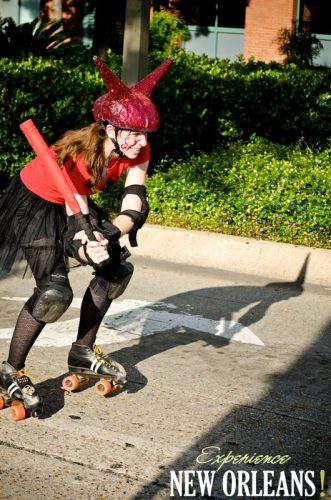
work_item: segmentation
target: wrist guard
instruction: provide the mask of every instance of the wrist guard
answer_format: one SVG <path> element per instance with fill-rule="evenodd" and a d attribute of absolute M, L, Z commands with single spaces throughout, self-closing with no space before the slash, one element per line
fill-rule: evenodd
<path fill-rule="evenodd" d="M 94 267 L 97 266 L 88 255 L 86 251 L 86 245 L 83 245 L 81 239 L 74 239 L 75 234 L 82 230 L 75 216 L 69 216 L 67 226 L 66 232 L 64 236 L 64 244 L 65 252 L 67 256 L 75 259 L 81 264 L 85 266 L 89 264 Z M 90 218 L 88 214 L 82 214 L 81 216 L 86 222 L 86 223 L 90 224 Z M 86 260 L 80 257 L 79 250 L 83 247 Z"/>
<path fill-rule="evenodd" d="M 66 235 L 64 241 L 64 247 L 66 256 L 76 259 L 79 263 L 85 266 L 90 262 L 86 261 L 81 258 L 79 254 L 79 249 L 83 246 L 81 240 L 75 239 L 77 240 L 73 239 L 68 240 Z M 84 252 L 86 256 L 86 252 L 84 248 Z"/>

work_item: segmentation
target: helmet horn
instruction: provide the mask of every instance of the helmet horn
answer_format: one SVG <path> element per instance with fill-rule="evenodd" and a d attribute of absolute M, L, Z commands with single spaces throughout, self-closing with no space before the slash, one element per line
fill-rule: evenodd
<path fill-rule="evenodd" d="M 104 82 L 105 85 L 111 94 L 114 99 L 121 99 L 129 95 L 130 91 L 128 87 L 118 78 L 111 71 L 97 56 L 94 56 L 93 59 L 94 64 L 96 65 Z"/>
<path fill-rule="evenodd" d="M 170 65 L 173 61 L 173 58 L 169 58 L 165 61 L 148 75 L 133 86 L 132 85 L 131 90 L 142 93 L 148 97 L 150 97 L 153 91 L 164 74 L 167 70 Z"/>

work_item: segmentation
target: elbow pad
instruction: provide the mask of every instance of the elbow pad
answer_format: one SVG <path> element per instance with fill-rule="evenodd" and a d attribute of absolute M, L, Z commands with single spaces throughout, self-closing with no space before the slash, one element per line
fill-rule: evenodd
<path fill-rule="evenodd" d="M 122 201 L 127 194 L 133 194 L 137 195 L 140 199 L 142 203 L 142 208 L 140 212 L 135 210 L 125 210 L 120 213 L 120 215 L 125 215 L 131 218 L 133 223 L 133 227 L 129 233 L 129 240 L 132 247 L 137 246 L 137 242 L 136 238 L 137 232 L 143 226 L 147 219 L 149 211 L 149 206 L 146 197 L 146 187 L 143 185 L 130 185 L 125 188 L 122 197 Z"/>

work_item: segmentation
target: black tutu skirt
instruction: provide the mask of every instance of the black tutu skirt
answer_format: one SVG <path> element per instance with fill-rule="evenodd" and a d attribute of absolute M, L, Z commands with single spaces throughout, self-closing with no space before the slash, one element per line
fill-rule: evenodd
<path fill-rule="evenodd" d="M 64 229 L 67 223 L 67 219 L 64 205 L 49 202 L 36 195 L 26 188 L 18 175 L 13 179 L 0 200 L 0 277 L 6 277 L 10 272 L 24 276 L 29 268 L 36 279 L 51 273 L 60 261 L 64 262 L 64 255 L 62 242 Z"/>

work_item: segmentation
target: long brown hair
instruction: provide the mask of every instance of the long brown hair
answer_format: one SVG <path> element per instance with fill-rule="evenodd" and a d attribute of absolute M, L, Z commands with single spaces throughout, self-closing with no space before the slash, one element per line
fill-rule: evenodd
<path fill-rule="evenodd" d="M 105 127 L 101 124 L 96 122 L 77 130 L 68 130 L 53 146 L 57 156 L 58 162 L 62 167 L 70 155 L 75 162 L 80 155 L 83 159 L 91 176 L 89 184 L 93 191 L 97 191 L 99 182 L 102 176 L 103 167 L 105 162 L 104 143 L 107 137 Z"/>

